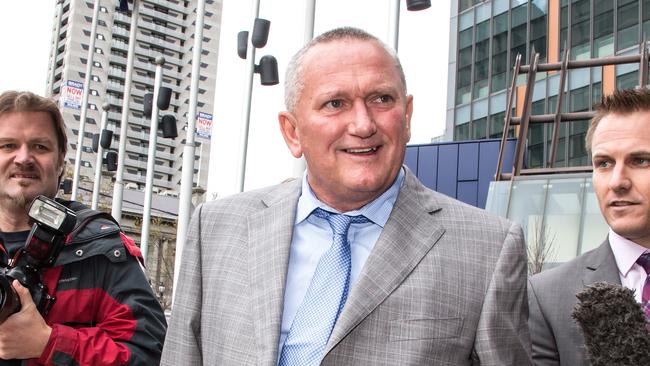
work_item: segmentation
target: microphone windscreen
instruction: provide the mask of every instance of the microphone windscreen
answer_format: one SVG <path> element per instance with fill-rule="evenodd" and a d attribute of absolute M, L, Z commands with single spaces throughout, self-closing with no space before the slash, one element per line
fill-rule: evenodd
<path fill-rule="evenodd" d="M 587 355 L 593 366 L 650 365 L 650 334 L 646 328 L 647 322 L 642 307 L 635 300 L 633 291 L 620 285 L 603 282 L 598 282 L 588 287 L 576 295 L 579 301 L 573 310 L 572 317 L 577 322 L 583 333 Z"/>

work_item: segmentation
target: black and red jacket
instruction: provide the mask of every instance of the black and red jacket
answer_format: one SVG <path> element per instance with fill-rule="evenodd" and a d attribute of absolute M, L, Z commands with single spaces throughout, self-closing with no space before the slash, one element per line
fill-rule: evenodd
<path fill-rule="evenodd" d="M 142 255 L 132 239 L 125 235 L 109 215 L 93 211 L 76 202 L 57 200 L 78 213 L 77 227 L 66 239 L 66 244 L 53 266 L 43 271 L 43 281 L 56 300 L 44 320 L 53 328 L 48 343 L 40 358 L 24 361 L 27 365 L 159 365 L 166 329 L 164 314 L 150 287 L 141 265 Z"/>

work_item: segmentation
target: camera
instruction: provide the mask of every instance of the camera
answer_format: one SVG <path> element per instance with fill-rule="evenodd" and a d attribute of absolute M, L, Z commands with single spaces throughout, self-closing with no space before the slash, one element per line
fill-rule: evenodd
<path fill-rule="evenodd" d="M 25 244 L 14 256 L 10 261 L 9 266 L 0 270 L 0 324 L 4 322 L 9 316 L 19 311 L 21 307 L 19 296 L 12 286 L 13 280 L 17 280 L 30 291 L 33 300 L 41 314 L 45 316 L 54 303 L 55 298 L 49 295 L 47 287 L 43 283 L 41 269 L 50 266 L 55 262 L 65 243 L 66 236 L 73 231 L 76 224 L 76 214 L 71 210 L 50 198 L 41 195 L 35 198 L 30 207 L 28 215 L 34 222 Z"/>

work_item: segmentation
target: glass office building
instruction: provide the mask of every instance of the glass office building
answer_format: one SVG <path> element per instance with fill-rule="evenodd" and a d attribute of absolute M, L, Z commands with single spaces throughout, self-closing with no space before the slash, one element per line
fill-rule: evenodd
<path fill-rule="evenodd" d="M 501 137 L 503 130 L 507 95 L 513 75 L 513 65 L 518 54 L 522 55 L 522 64 L 529 64 L 532 53 L 539 53 L 539 63 L 561 62 L 565 51 L 569 51 L 569 60 L 580 60 L 618 55 L 638 54 L 640 44 L 650 28 L 650 0 L 453 0 L 452 4 L 451 33 L 450 45 L 449 90 L 447 106 L 446 140 L 462 140 Z M 638 83 L 638 64 L 626 64 L 570 70 L 566 81 L 562 112 L 586 111 L 605 94 L 611 93 L 615 89 L 635 87 Z M 589 165 L 589 159 L 585 151 L 584 140 L 588 120 L 562 125 L 555 163 L 559 167 Z M 556 113 L 560 76 L 558 72 L 537 72 L 531 110 L 532 115 Z M 552 130 L 552 124 L 534 124 L 529 128 L 525 164 L 529 168 L 541 167 L 548 159 Z M 519 74 L 517 78 L 513 106 L 513 115 L 517 117 L 522 106 L 526 75 Z"/>

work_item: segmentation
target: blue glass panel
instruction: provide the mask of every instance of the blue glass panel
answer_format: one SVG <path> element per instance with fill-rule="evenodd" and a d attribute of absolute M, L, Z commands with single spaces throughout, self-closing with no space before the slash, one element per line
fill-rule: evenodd
<path fill-rule="evenodd" d="M 499 141 L 493 140 L 495 141 L 488 141 L 480 143 L 478 173 L 478 190 L 477 207 L 485 208 L 490 182 L 494 180 L 494 176 L 496 171 L 496 166 L 498 158 L 499 145 Z"/>
<path fill-rule="evenodd" d="M 404 163 L 417 177 L 418 173 L 418 168 L 417 164 L 418 160 L 418 153 L 419 147 L 417 146 L 407 146 L 405 154 Z"/>
<path fill-rule="evenodd" d="M 458 182 L 457 199 L 470 205 L 477 206 L 477 191 L 478 183 L 475 181 L 468 181 L 464 182 Z"/>
<path fill-rule="evenodd" d="M 458 154 L 459 154 L 458 163 L 458 180 L 461 181 L 478 180 L 479 150 L 479 142 L 473 142 L 469 143 L 460 144 Z"/>
<path fill-rule="evenodd" d="M 431 189 L 436 190 L 437 173 L 438 165 L 438 146 L 420 146 L 418 154 L 418 179 L 426 186 Z"/>
<path fill-rule="evenodd" d="M 438 167 L 439 175 L 437 181 L 437 191 L 452 197 L 456 198 L 457 180 L 458 150 L 458 144 L 450 144 L 448 145 L 440 145 L 438 152 Z"/>

